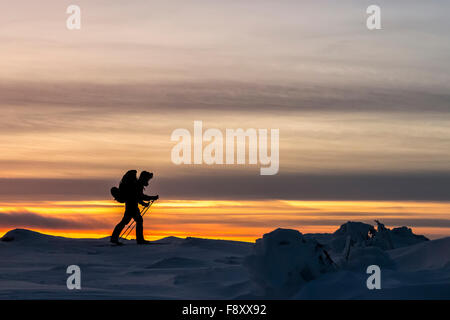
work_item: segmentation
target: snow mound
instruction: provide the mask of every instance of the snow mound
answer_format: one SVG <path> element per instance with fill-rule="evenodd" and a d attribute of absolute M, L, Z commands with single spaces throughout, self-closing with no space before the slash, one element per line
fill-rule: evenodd
<path fill-rule="evenodd" d="M 426 241 L 430 240 L 422 235 L 415 235 L 410 228 L 406 227 L 395 228 L 391 230 L 377 220 L 374 221 L 377 223 L 377 228 L 369 224 L 358 222 L 354 222 L 350 221 L 340 226 L 340 227 L 332 236 L 330 246 L 334 253 L 338 253 L 342 252 L 344 256 L 348 256 L 349 249 L 354 246 L 359 247 L 369 246 L 378 247 L 384 250 L 389 250 L 409 246 Z"/>
<path fill-rule="evenodd" d="M 422 235 L 415 235 L 412 231 L 412 229 L 405 226 L 401 227 L 392 229 L 391 234 L 391 238 L 394 244 L 395 248 L 399 248 L 409 246 L 426 241 L 429 241 L 429 239 Z"/>
<path fill-rule="evenodd" d="M 377 265 L 382 268 L 392 268 L 395 264 L 387 252 L 378 247 L 356 247 L 351 251 L 347 262 L 341 266 L 346 269 L 348 269 L 365 272 L 367 266 L 373 265 Z"/>
<path fill-rule="evenodd" d="M 366 243 L 370 239 L 370 235 L 375 234 L 376 232 L 375 228 L 371 225 L 365 223 L 349 221 L 341 226 L 338 230 L 333 233 L 333 239 L 331 242 L 331 247 L 334 251 L 338 252 L 342 252 L 350 238 L 351 243 L 355 244 L 362 243 Z"/>
<path fill-rule="evenodd" d="M 148 268 L 150 269 L 155 268 L 193 268 L 206 266 L 204 262 L 200 260 L 181 257 L 171 257 L 169 258 L 165 258 L 147 267 Z"/>
<path fill-rule="evenodd" d="M 411 246 L 385 251 L 378 247 L 355 247 L 350 254 L 348 265 L 344 265 L 336 272 L 326 274 L 319 278 L 304 285 L 292 298 L 297 299 L 417 299 L 450 299 L 450 237 L 440 239 L 423 242 Z M 381 290 L 368 290 L 366 286 L 367 275 L 366 270 L 367 266 L 373 264 L 381 267 Z M 394 269 L 389 267 L 389 263 L 395 263 Z"/>
<path fill-rule="evenodd" d="M 24 242 L 43 241 L 41 240 L 48 241 L 54 239 L 59 237 L 57 237 L 51 236 L 37 232 L 25 229 L 15 229 L 7 232 L 0 240 L 6 242 L 12 242 L 10 241 L 19 242 Z"/>
<path fill-rule="evenodd" d="M 167 237 L 154 241 L 154 243 L 162 243 L 179 244 L 186 240 L 185 239 L 173 236 L 168 236 L 170 237 Z"/>
<path fill-rule="evenodd" d="M 450 237 L 424 242 L 411 246 L 392 250 L 388 252 L 391 258 L 396 261 L 397 266 L 399 270 L 409 271 L 410 272 L 424 270 L 430 270 L 446 268 L 450 269 Z"/>
<path fill-rule="evenodd" d="M 188 248 L 196 248 L 204 250 L 214 250 L 212 251 L 220 250 L 224 252 L 230 252 L 238 254 L 240 253 L 247 252 L 249 247 L 251 244 L 247 242 L 234 241 L 230 240 L 203 239 L 203 238 L 188 237 L 180 243 L 180 246 Z"/>
<path fill-rule="evenodd" d="M 322 274 L 334 270 L 333 263 L 324 249 L 316 240 L 310 239 L 306 239 L 298 230 L 284 229 L 277 229 L 264 235 L 262 239 L 256 240 L 252 254 L 245 258 L 244 263 L 248 270 L 252 279 L 263 291 L 263 296 L 270 297 L 283 298 L 288 297 L 297 292 L 302 285 L 307 282 L 317 278 Z"/>

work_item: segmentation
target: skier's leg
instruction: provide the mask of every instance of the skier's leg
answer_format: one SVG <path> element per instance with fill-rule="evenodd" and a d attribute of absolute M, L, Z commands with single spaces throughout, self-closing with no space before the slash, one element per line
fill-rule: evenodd
<path fill-rule="evenodd" d="M 138 215 L 134 217 L 134 219 L 136 223 L 136 240 L 139 244 L 140 243 L 146 242 L 145 241 L 143 233 L 143 220 L 142 216 Z"/>
<path fill-rule="evenodd" d="M 118 242 L 118 241 L 120 234 L 125 226 L 130 222 L 131 218 L 130 216 L 126 215 L 125 214 L 121 221 L 117 224 L 110 239 L 111 242 Z"/>

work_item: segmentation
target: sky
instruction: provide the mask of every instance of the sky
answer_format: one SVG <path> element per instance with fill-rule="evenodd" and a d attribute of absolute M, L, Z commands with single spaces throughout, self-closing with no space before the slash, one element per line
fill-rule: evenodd
<path fill-rule="evenodd" d="M 123 207 L 112 201 L 109 190 L 128 169 L 149 170 L 156 174 L 148 193 L 158 193 L 161 198 L 145 222 L 147 236 L 153 239 L 170 235 L 253 240 L 277 227 L 295 228 L 303 232 L 331 232 L 347 220 L 370 222 L 378 218 L 391 227 L 406 225 L 430 237 L 450 236 L 450 35 L 450 3 L 446 1 L 376 1 L 381 8 L 382 30 L 369 31 L 366 27 L 366 9 L 373 1 L 206 1 L 124 1 L 46 0 L 31 3 L 17 0 L 0 4 L 0 233 L 18 227 L 71 236 L 107 236 L 120 218 Z M 175 143 L 169 139 L 174 129 L 185 128 L 192 132 L 194 120 L 202 120 L 204 128 L 259 128 L 280 130 L 280 170 L 276 176 L 260 176 L 258 165 L 173 165 L 170 155 Z M 66 7 L 75 3 L 81 7 L 81 30 L 68 31 Z"/>

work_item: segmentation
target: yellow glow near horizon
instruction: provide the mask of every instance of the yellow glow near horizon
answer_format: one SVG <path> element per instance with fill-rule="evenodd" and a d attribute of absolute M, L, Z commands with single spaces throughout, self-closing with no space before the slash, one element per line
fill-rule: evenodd
<path fill-rule="evenodd" d="M 450 202 L 387 201 L 299 201 L 269 200 L 261 201 L 163 200 L 154 204 L 144 220 L 146 237 L 153 240 L 168 236 L 187 237 L 191 236 L 215 239 L 225 239 L 247 241 L 252 241 L 279 227 L 296 229 L 304 233 L 333 232 L 343 223 L 349 220 L 370 223 L 375 219 L 379 219 L 389 227 L 405 225 L 412 227 L 414 231 L 433 237 L 450 235 L 450 228 L 430 225 L 415 225 L 414 221 L 444 219 L 450 211 Z M 26 228 L 54 235 L 79 238 L 97 238 L 109 236 L 114 226 L 121 219 L 124 206 L 111 201 L 97 201 L 69 201 L 9 203 L 0 203 L 0 213 L 11 218 L 21 213 L 34 214 L 44 221 L 39 225 L 28 224 L 24 221 L 20 223 L 16 222 L 9 225 L 3 223 L 0 227 L 0 234 L 14 228 Z M 52 221 L 48 227 L 44 226 L 47 218 Z M 67 224 L 74 224 L 73 228 L 67 230 Z M 64 226 L 57 227 L 59 222 L 65 222 Z"/>

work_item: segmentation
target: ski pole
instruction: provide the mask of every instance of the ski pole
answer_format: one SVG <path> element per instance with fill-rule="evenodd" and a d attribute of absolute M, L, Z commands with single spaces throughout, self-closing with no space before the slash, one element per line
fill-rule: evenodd
<path fill-rule="evenodd" d="M 134 229 L 135 227 L 135 221 L 133 221 L 129 226 L 129 227 L 133 226 L 132 227 L 125 236 L 124 239 L 128 239 L 127 238 Z M 148 206 L 142 210 L 141 215 L 142 216 L 144 216 L 150 206 L 150 203 L 149 206 Z"/>
<path fill-rule="evenodd" d="M 124 232 L 123 231 L 119 238 L 119 240 L 123 238 L 124 235 L 134 223 L 134 219 L 131 224 L 128 225 Z"/>
<path fill-rule="evenodd" d="M 143 217 L 148 211 L 150 207 L 155 200 L 152 200 L 147 207 L 146 207 L 142 210 L 141 217 Z M 132 231 L 133 231 L 136 225 L 135 223 L 134 223 L 131 229 L 125 237 L 126 240 L 128 236 Z"/>
<path fill-rule="evenodd" d="M 128 225 L 127 229 L 123 232 L 119 239 L 122 239 L 127 232 L 130 228 L 132 225 L 133 227 L 133 229 L 131 229 L 125 237 L 125 240 L 127 236 L 128 238 L 129 233 L 134 229 L 134 228 L 133 224 L 134 225 L 135 222 L 134 219 L 132 223 Z M 149 206 L 148 206 L 142 209 L 141 215 L 142 217 L 151 205 L 153 203 L 151 202 L 150 201 Z"/>
<path fill-rule="evenodd" d="M 119 238 L 120 239 L 122 239 L 126 233 L 126 235 L 124 239 L 126 239 L 130 233 L 131 233 L 135 226 L 134 225 L 135 221 L 133 221 L 122 234 Z M 149 203 L 149 205 L 143 209 L 141 213 L 140 212 L 141 216 L 144 216 L 148 210 L 155 200 L 151 200 Z M 128 229 L 129 230 L 131 226 L 133 226 L 131 230 L 129 232 Z M 128 233 L 126 232 L 128 231 Z"/>
<path fill-rule="evenodd" d="M 135 228 L 135 224 L 134 222 L 136 221 L 133 221 L 133 222 L 130 226 L 132 225 L 132 227 L 125 236 L 125 239 L 127 239 L 127 238 L 134 229 Z M 149 202 L 149 206 L 145 207 L 142 211 L 141 216 L 143 217 L 147 212 L 149 208 L 153 202 L 153 200 L 150 204 Z"/>
<path fill-rule="evenodd" d="M 132 225 L 133 227 L 133 229 L 132 229 L 131 229 L 125 237 L 125 240 L 126 239 L 130 233 L 131 232 L 134 228 L 134 225 L 135 221 L 132 222 L 132 223 L 128 225 L 127 229 L 123 232 L 119 239 L 120 239 L 124 238 L 124 236 L 130 228 Z M 149 209 L 148 208 L 151 204 L 150 203 L 148 207 L 142 209 L 141 216 L 145 213 L 143 212 Z"/>

